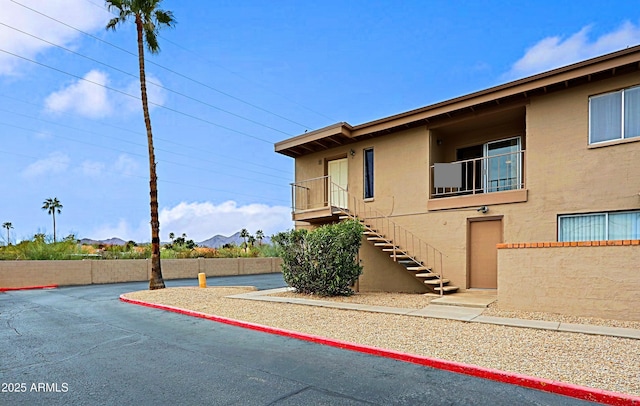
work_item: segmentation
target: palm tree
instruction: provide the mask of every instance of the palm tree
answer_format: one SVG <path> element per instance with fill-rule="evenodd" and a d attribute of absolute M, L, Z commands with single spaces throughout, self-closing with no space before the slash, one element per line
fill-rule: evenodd
<path fill-rule="evenodd" d="M 55 218 L 56 210 L 59 215 L 63 206 L 56 196 L 54 199 L 50 198 L 46 199 L 43 203 L 42 209 L 47 210 L 48 214 L 51 214 L 53 218 L 53 230 L 54 244 L 56 241 L 56 222 Z"/>
<path fill-rule="evenodd" d="M 262 241 L 264 237 L 264 234 L 262 230 L 258 230 L 257 229 L 255 238 L 258 240 L 260 246 L 261 244 L 262 246 Z"/>
<path fill-rule="evenodd" d="M 153 143 L 152 129 L 148 106 L 144 58 L 144 44 L 153 55 L 161 51 L 157 39 L 160 28 L 175 26 L 175 21 L 172 12 L 157 8 L 163 0 L 105 0 L 109 11 L 118 11 L 118 16 L 108 22 L 106 29 L 115 31 L 117 25 L 121 24 L 130 19 L 134 20 L 136 26 L 139 67 L 139 74 L 143 112 L 147 135 L 149 159 L 150 187 L 150 204 L 151 220 L 152 268 L 149 289 L 161 289 L 165 287 L 161 271 L 160 252 L 160 230 L 158 210 L 158 200 L 156 166 Z"/>
<path fill-rule="evenodd" d="M 13 227 L 11 222 L 7 222 L 3 223 L 2 227 L 7 229 L 7 245 L 10 245 L 10 234 L 9 230 Z"/>
<path fill-rule="evenodd" d="M 246 249 L 247 246 L 247 240 L 246 240 L 249 235 L 248 230 L 245 228 L 243 228 L 240 233 L 240 237 L 243 238 L 244 241 L 243 244 Z"/>

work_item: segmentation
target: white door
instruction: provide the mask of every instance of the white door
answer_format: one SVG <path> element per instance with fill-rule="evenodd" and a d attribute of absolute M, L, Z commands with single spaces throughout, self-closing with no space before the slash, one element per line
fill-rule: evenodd
<path fill-rule="evenodd" d="M 336 207 L 347 208 L 347 204 L 348 200 L 347 196 L 348 184 L 348 161 L 346 157 L 342 159 L 333 160 L 328 162 L 329 190 L 330 201 L 328 205 Z"/>

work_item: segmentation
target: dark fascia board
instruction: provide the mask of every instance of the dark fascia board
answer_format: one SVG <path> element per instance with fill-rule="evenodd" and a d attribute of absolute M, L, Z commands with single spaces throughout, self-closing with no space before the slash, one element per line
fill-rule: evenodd
<path fill-rule="evenodd" d="M 327 137 L 336 136 L 340 138 L 344 137 L 351 138 L 352 136 L 351 131 L 353 127 L 345 122 L 341 122 L 323 128 L 306 133 L 300 135 L 286 140 L 281 141 L 275 144 L 275 151 L 280 152 L 299 145 L 327 138 Z"/>
<path fill-rule="evenodd" d="M 531 76 L 441 102 L 351 127 L 347 122 L 342 122 L 285 140 L 275 144 L 275 151 L 286 154 L 287 149 L 330 136 L 339 135 L 347 137 L 351 139 L 365 135 L 390 129 L 440 115 L 471 107 L 539 89 L 618 67 L 633 63 L 640 63 L 640 45 L 618 51 Z"/>

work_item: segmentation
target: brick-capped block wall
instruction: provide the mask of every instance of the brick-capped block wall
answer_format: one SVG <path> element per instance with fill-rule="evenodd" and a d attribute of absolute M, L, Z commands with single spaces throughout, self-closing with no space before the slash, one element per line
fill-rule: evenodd
<path fill-rule="evenodd" d="M 520 243 L 498 244 L 498 302 L 503 309 L 551 312 L 578 316 L 607 318 L 640 321 L 640 240 L 618 240 L 613 241 Z"/>

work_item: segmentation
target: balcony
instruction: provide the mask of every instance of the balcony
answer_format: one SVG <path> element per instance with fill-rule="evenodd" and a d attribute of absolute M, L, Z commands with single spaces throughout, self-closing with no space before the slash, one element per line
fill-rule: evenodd
<path fill-rule="evenodd" d="M 435 187 L 435 165 L 431 166 L 430 178 L 432 187 L 427 209 L 432 210 L 480 205 L 522 202 L 527 200 L 527 192 L 525 182 L 525 150 L 514 150 L 509 152 L 499 153 L 493 153 L 489 152 L 488 156 L 458 161 L 450 163 L 459 165 L 460 181 L 455 187 Z"/>
<path fill-rule="evenodd" d="M 328 176 L 321 177 L 292 183 L 292 217 L 294 221 L 303 221 L 313 223 L 326 223 L 338 220 L 337 208 L 347 208 L 348 196 L 346 190 L 331 182 L 331 178 Z"/>

